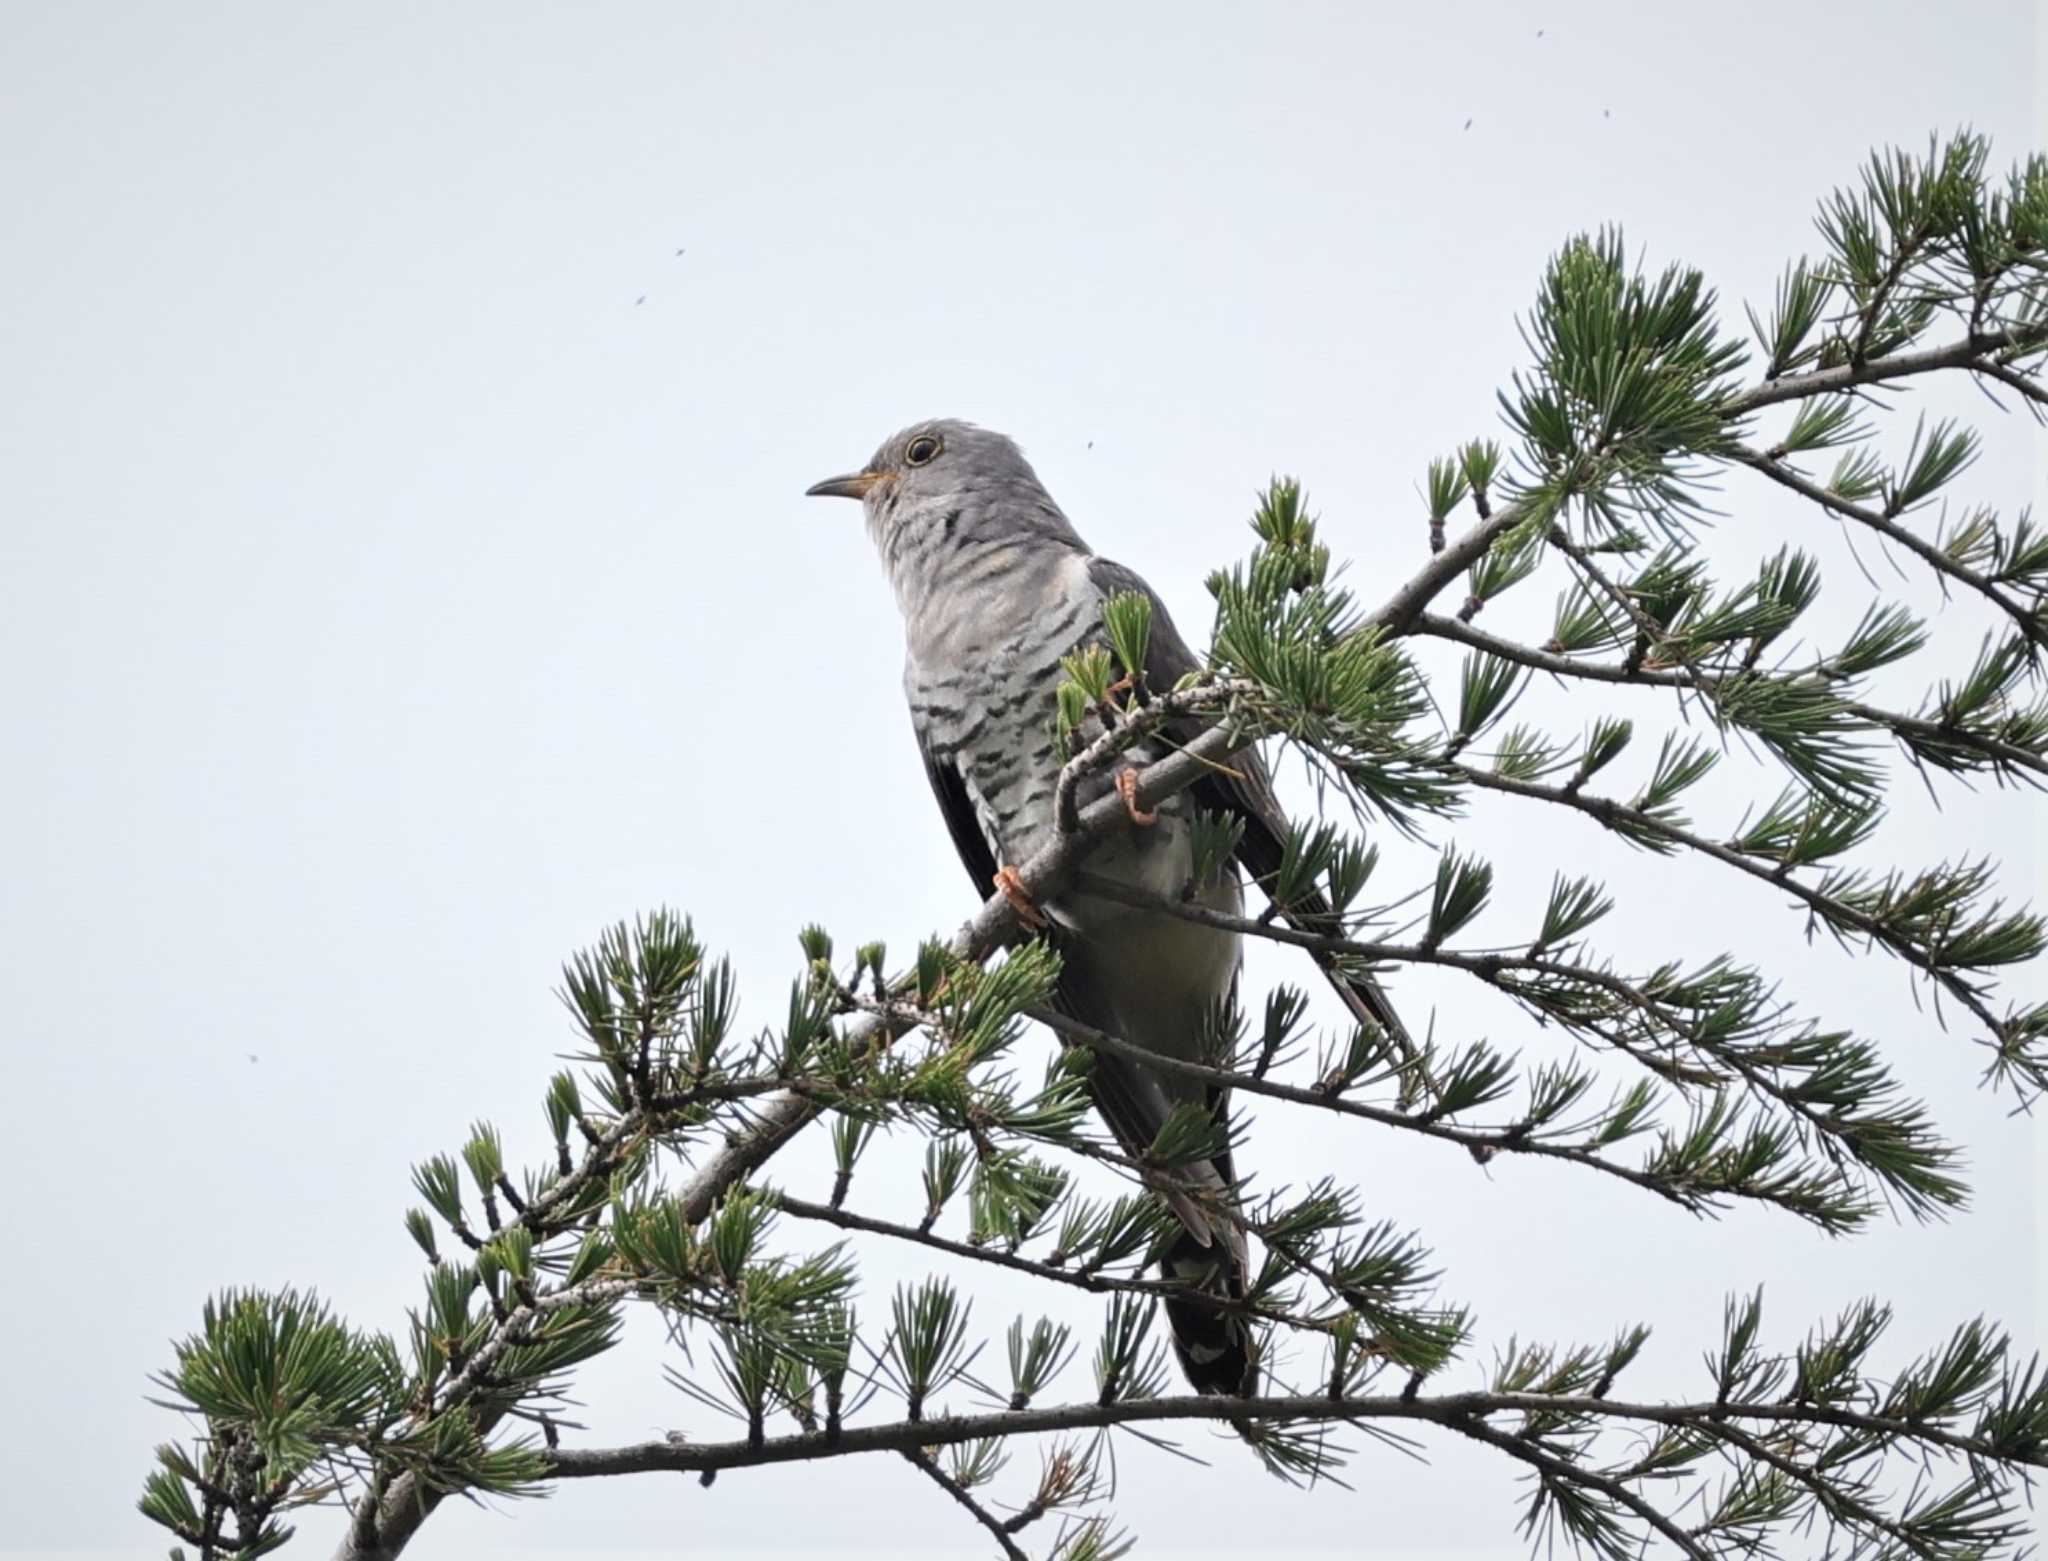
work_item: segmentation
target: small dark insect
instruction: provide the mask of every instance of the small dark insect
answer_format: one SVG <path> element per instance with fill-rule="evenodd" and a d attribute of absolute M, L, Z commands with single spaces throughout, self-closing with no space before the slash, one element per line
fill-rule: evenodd
<path fill-rule="evenodd" d="M 259 1060 L 257 1054 L 248 1054 L 248 1059 L 250 1063 L 257 1063 Z"/>
<path fill-rule="evenodd" d="M 1087 448 L 1092 450 L 1095 441 L 1091 440 L 1087 442 Z"/>
<path fill-rule="evenodd" d="M 676 257 L 682 257 L 686 252 L 684 248 L 679 248 L 674 251 Z"/>
<path fill-rule="evenodd" d="M 1469 117 L 1464 123 L 1464 130 L 1469 131 L 1474 121 Z"/>
<path fill-rule="evenodd" d="M 1603 109 L 1603 119 L 1610 118 L 1611 116 L 1611 110 Z"/>
<path fill-rule="evenodd" d="M 644 304 L 647 300 L 647 295 L 642 294 L 636 300 L 636 307 Z"/>
<path fill-rule="evenodd" d="M 1543 29 L 1538 29 L 1535 36 L 1540 39 L 1544 37 L 1545 33 Z"/>

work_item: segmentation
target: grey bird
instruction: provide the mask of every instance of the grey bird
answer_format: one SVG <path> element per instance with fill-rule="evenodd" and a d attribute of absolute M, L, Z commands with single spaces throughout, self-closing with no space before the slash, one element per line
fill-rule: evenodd
<path fill-rule="evenodd" d="M 1115 594 L 1142 591 L 1153 603 L 1145 687 L 1165 691 L 1198 665 L 1160 600 L 1137 574 L 1090 551 L 1010 438 L 958 420 L 920 422 L 888 439 L 861 471 L 814 484 L 809 495 L 857 498 L 898 601 L 906 632 L 905 690 L 922 761 L 958 852 L 981 895 L 994 887 L 1019 898 L 1014 870 L 1056 834 L 1055 716 L 1062 657 L 1105 639 L 1101 607 Z M 1066 889 L 1025 913 L 1043 912 L 1063 960 L 1056 1004 L 1071 1018 L 1164 1057 L 1195 1060 L 1208 1017 L 1236 991 L 1241 951 L 1238 933 Z M 1245 825 L 1236 863 L 1258 882 L 1277 871 L 1288 826 L 1258 755 L 1251 752 L 1145 815 L 1124 791 L 1133 826 L 1115 831 L 1090 850 L 1087 874 L 1178 898 L 1194 876 L 1189 824 L 1196 809 L 1237 815 Z M 1243 1228 L 1214 1211 L 1235 1206 L 1236 1174 L 1230 1151 L 1176 1173 L 1206 1196 L 1153 1179 L 1182 1228 L 1161 1259 L 1164 1274 L 1224 1300 L 1242 1300 L 1251 1277 Z M 1141 1157 L 1177 1105 L 1193 1101 L 1228 1126 L 1228 1093 L 1104 1053 L 1089 1074 L 1096 1105 L 1128 1157 Z M 1247 1395 L 1257 1392 L 1258 1347 L 1244 1313 L 1188 1300 L 1167 1301 L 1174 1347 L 1190 1383 L 1202 1392 Z M 1403 1035 L 1385 995 L 1369 979 L 1334 978 L 1357 1016 Z M 1243 889 L 1234 870 L 1195 893 L 1200 905 L 1238 915 Z M 1128 764 L 1142 768 L 1200 729 L 1194 721 L 1128 751 Z M 1128 771 L 1083 786 L 1082 805 L 1120 785 Z M 1319 905 L 1300 900 L 1288 911 L 1313 916 Z"/>

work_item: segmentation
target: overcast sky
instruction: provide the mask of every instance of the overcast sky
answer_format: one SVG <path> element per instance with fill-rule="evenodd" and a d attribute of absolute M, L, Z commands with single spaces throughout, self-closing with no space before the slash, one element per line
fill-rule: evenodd
<path fill-rule="evenodd" d="M 181 1428 L 142 1396 L 213 1288 L 315 1285 L 360 1325 L 400 1328 L 420 1267 L 401 1226 L 410 1165 L 490 1117 L 522 1157 L 541 1150 L 540 1088 L 571 1035 L 550 993 L 560 960 L 610 920 L 672 903 L 739 962 L 752 1024 L 777 1012 L 806 920 L 904 952 L 972 904 L 919 772 L 900 705 L 897 615 L 853 508 L 800 497 L 911 419 L 958 414 L 1013 433 L 1092 544 L 1149 574 L 1194 638 L 1207 629 L 1204 571 L 1243 552 L 1251 493 L 1275 469 L 1300 475 L 1369 596 L 1426 556 L 1417 485 L 1429 457 L 1497 426 L 1494 390 L 1524 358 L 1515 329 L 1546 256 L 1571 231 L 1617 221 L 1650 263 L 1699 263 L 1736 309 L 1813 241 L 1812 205 L 1874 145 L 1973 123 L 2005 161 L 2047 141 L 2041 13 L 2021 4 L 1811 6 L 1025 6 L 12 4 L 0 30 L 0 693 L 1 1020 L 10 1088 L 4 1544 L 162 1554 L 131 1506 L 153 1445 Z M 1790 995 L 1872 1033 L 1970 1151 L 1978 1202 L 1965 1216 L 1832 1244 L 1764 1211 L 1703 1223 L 1580 1175 L 1466 1157 L 1286 1110 L 1253 1112 L 1242 1162 L 1270 1185 L 1332 1171 L 1361 1183 L 1372 1213 L 1421 1227 L 1486 1343 L 1659 1327 L 1637 1388 L 1690 1390 L 1728 1292 L 1763 1282 L 1775 1341 L 1873 1291 L 1898 1302 L 1897 1353 L 1982 1310 L 2033 1341 L 2041 1279 L 2039 1128 L 1974 1086 L 1982 1054 L 1916 1007 L 1898 969 L 1801 942 L 1801 920 L 1754 886 L 1632 857 L 1587 828 L 1485 812 L 1435 834 L 1495 857 L 1508 936 L 1560 866 L 1611 873 L 1628 907 L 1602 939 L 1624 961 L 1731 948 L 1785 972 Z M 444 1509 L 416 1553 L 476 1558 L 526 1546 L 712 1556 L 838 1546 L 979 1553 L 960 1513 L 895 1459 L 725 1476 L 586 1484 L 507 1510 Z M 1519 1482 L 1497 1459 L 1432 1443 L 1430 1466 L 1366 1452 L 1349 1491 L 1283 1489 L 1225 1440 L 1193 1432 L 1207 1470 L 1126 1444 L 1119 1509 L 1156 1553 L 1514 1554 Z M 2016 896 L 2041 884 L 2037 801 L 1949 790 L 1939 813 L 1908 783 L 1888 848 L 1899 862 L 1988 851 Z M 715 1425 L 662 1381 L 659 1343 L 645 1327 L 583 1380 L 592 1443 Z M 1713 542 L 1736 566 L 1790 537 L 1827 560 L 1826 624 L 1853 622 L 1871 590 L 1823 522 L 1740 481 Z M 1961 391 L 1939 402 L 1992 421 L 1964 496 L 2015 508 L 2048 465 L 2026 424 Z M 1399 994 L 1447 1034 L 1546 1045 L 1462 988 L 1406 977 Z M 859 1207 L 908 1208 L 909 1159 L 883 1152 L 855 1183 Z M 1089 1321 L 1095 1308 L 978 1280 L 991 1333 L 1023 1306 Z M 1959 606 L 1940 620 L 1943 665 L 1966 662 L 1984 625 Z M 916 1263 L 880 1250 L 867 1269 L 870 1311 Z M 776 1166 L 794 1187 L 824 1185 L 814 1146 Z M 1427 874 L 1425 849 L 1390 846 L 1389 882 Z M 1729 823 L 1747 795 L 1732 764 L 1712 812 Z M 334 1522 L 315 1516 L 293 1553 L 321 1554 Z M 1254 989 L 1303 971 L 1262 952 Z"/>

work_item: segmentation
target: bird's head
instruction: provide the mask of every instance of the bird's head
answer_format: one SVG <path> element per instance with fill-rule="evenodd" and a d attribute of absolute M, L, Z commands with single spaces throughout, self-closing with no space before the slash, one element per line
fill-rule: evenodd
<path fill-rule="evenodd" d="M 954 559 L 991 547 L 1027 546 L 1039 541 L 1077 549 L 1081 542 L 1018 447 L 1009 437 L 964 421 L 939 418 L 914 424 L 885 441 L 861 470 L 813 484 L 806 494 L 861 499 L 871 536 L 908 612 L 913 601 L 943 590 Z"/>
<path fill-rule="evenodd" d="M 1037 488 L 1037 477 L 1014 442 L 1003 435 L 957 419 L 935 419 L 914 424 L 887 439 L 860 471 L 818 482 L 807 490 L 807 495 L 859 498 L 872 516 L 876 510 L 947 501 L 972 490 L 1019 482 Z"/>

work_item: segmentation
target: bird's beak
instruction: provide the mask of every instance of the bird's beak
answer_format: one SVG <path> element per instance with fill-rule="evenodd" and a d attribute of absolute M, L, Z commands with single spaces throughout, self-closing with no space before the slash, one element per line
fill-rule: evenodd
<path fill-rule="evenodd" d="M 830 478 L 815 484 L 806 490 L 806 496 L 831 496 L 861 499 L 881 480 L 881 473 L 864 471 L 857 473 Z"/>

